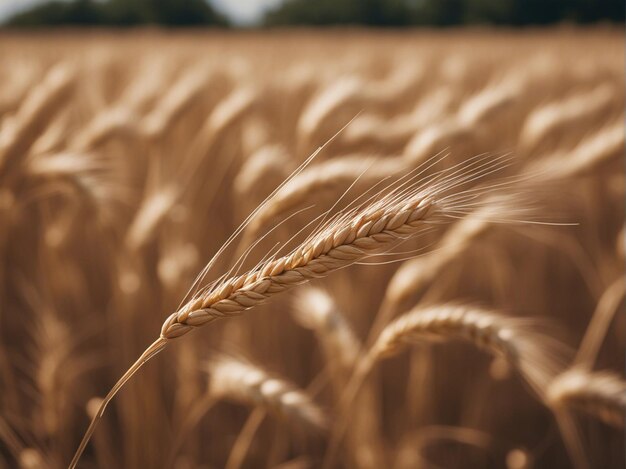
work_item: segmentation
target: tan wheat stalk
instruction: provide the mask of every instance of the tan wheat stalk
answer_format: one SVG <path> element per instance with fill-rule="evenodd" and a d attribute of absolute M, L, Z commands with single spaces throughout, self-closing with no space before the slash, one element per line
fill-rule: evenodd
<path fill-rule="evenodd" d="M 626 293 L 626 283 L 624 278 L 620 276 L 604 291 L 597 304 L 577 351 L 573 366 L 575 368 L 583 368 L 590 371 L 593 367 L 611 324 L 623 304 Z"/>
<path fill-rule="evenodd" d="M 69 120 L 69 111 L 66 109 L 60 113 L 57 117 L 39 137 L 34 142 L 30 149 L 30 153 L 36 155 L 41 154 L 52 153 L 61 149 L 68 138 L 70 125 Z"/>
<path fill-rule="evenodd" d="M 201 187 L 206 186 L 206 180 L 196 178 L 197 172 L 204 169 L 203 165 L 208 163 L 212 166 L 205 166 L 208 173 L 212 174 L 214 179 L 211 185 L 211 192 L 202 194 L 202 199 L 211 202 L 219 187 L 219 183 L 230 166 L 233 162 L 233 158 L 215 160 L 208 157 L 214 147 L 231 129 L 235 127 L 251 113 L 259 98 L 259 91 L 254 85 L 248 85 L 236 89 L 219 102 L 205 120 L 191 143 L 187 154 L 180 168 L 176 181 L 178 185 L 184 188 L 188 186 Z"/>
<path fill-rule="evenodd" d="M 329 367 L 336 397 L 340 398 L 352 372 L 358 361 L 362 345 L 351 326 L 329 294 L 321 288 L 313 287 L 307 287 L 300 290 L 295 302 L 293 312 L 298 323 L 303 327 L 313 330 L 323 349 L 326 366 Z M 385 464 L 382 457 L 384 453 L 380 444 L 380 439 L 374 390 L 365 388 L 359 396 L 359 415 L 355 417 L 354 431 L 349 435 L 349 443 L 353 449 L 354 461 L 357 467 L 364 468 L 378 468 Z"/>
<path fill-rule="evenodd" d="M 508 79 L 494 86 L 488 85 L 482 90 L 468 99 L 462 106 L 458 112 L 456 118 L 458 122 L 476 131 L 478 126 L 479 127 L 495 120 L 514 105 L 519 102 L 519 97 L 523 94 L 525 81 L 523 78 L 517 76 Z"/>
<path fill-rule="evenodd" d="M 96 455 L 96 459 L 102 467 L 115 467 L 120 464 L 116 461 L 115 448 L 109 437 L 110 429 L 105 423 L 104 426 L 106 431 L 94 437 L 94 448 Z M 101 403 L 101 399 L 97 397 L 94 397 L 88 400 L 85 409 L 86 413 L 89 418 L 93 418 L 97 411 Z"/>
<path fill-rule="evenodd" d="M 27 158 L 24 165 L 19 196 L 16 206 L 25 207 L 36 202 L 41 202 L 53 195 L 64 195 L 67 201 L 66 210 L 59 211 L 55 219 L 54 237 L 56 240 L 54 244 L 58 245 L 66 236 L 80 210 L 87 208 L 98 224 L 109 225 L 114 219 L 114 209 L 128 198 L 128 190 L 115 179 L 112 169 L 107 161 L 88 153 L 60 152 L 62 153 L 34 155 Z"/>
<path fill-rule="evenodd" d="M 156 234 L 158 226 L 171 211 L 178 199 L 179 191 L 176 187 L 162 185 L 146 196 L 143 200 L 132 221 L 125 238 L 125 244 L 131 252 L 137 251 L 143 246 Z"/>
<path fill-rule="evenodd" d="M 406 114 L 401 114 L 391 118 L 386 118 L 382 115 L 376 114 L 360 114 L 346 130 L 341 140 L 351 147 L 363 145 L 374 142 L 378 145 L 388 146 L 394 144 L 403 143 L 418 132 L 420 128 L 442 119 L 449 110 L 453 99 L 452 91 L 448 88 L 442 87 L 435 90 L 422 99 L 413 110 Z"/>
<path fill-rule="evenodd" d="M 486 201 L 469 216 L 452 226 L 449 232 L 444 235 L 437 251 L 405 262 L 398 269 L 389 282 L 378 317 L 372 330 L 375 334 L 410 296 L 421 289 L 426 282 L 433 279 L 448 265 L 456 259 L 466 250 L 473 245 L 474 240 L 495 227 L 502 226 L 491 222 L 507 207 L 511 205 L 511 201 L 497 197 Z M 577 148 L 567 153 L 559 153 L 528 165 L 524 173 L 529 177 L 522 177 L 522 185 L 552 184 L 586 176 L 593 173 L 596 169 L 615 161 L 622 156 L 624 149 L 624 129 L 622 123 L 618 122 L 585 139 Z"/>
<path fill-rule="evenodd" d="M 40 61 L 34 60 L 25 60 L 24 57 L 17 60 L 13 59 L 7 59 L 3 61 L 4 65 L 3 84 L 2 90 L 0 90 L 0 116 L 5 117 L 18 108 L 27 96 L 33 85 L 40 79 L 40 75 L 43 71 L 43 65 Z"/>
<path fill-rule="evenodd" d="M 172 126 L 186 109 L 189 104 L 193 102 L 202 92 L 206 90 L 206 84 L 210 72 L 205 65 L 196 68 L 186 73 L 171 87 L 169 91 L 158 104 L 156 108 L 142 120 L 140 130 L 144 136 L 150 140 L 160 138 L 166 134 L 167 130 Z"/>
<path fill-rule="evenodd" d="M 388 251 L 410 237 L 420 234 L 428 224 L 445 218 L 446 212 L 455 208 L 455 190 L 460 186 L 498 168 L 501 162 L 482 158 L 419 182 L 414 181 L 416 174 L 387 194 L 360 207 L 344 212 L 318 230 L 290 254 L 261 263 L 258 267 L 244 274 L 225 277 L 203 289 L 181 308 L 167 318 L 161 329 L 161 335 L 123 376 L 104 399 L 101 410 L 92 421 L 70 465 L 74 468 L 106 406 L 124 384 L 149 360 L 166 347 L 169 341 L 182 336 L 194 329 L 219 319 L 238 315 L 266 301 L 275 295 L 315 278 L 322 277 L 377 253 Z"/>
<path fill-rule="evenodd" d="M 455 118 L 449 118 L 437 123 L 429 126 L 415 135 L 405 146 L 402 151 L 402 156 L 405 161 L 414 166 L 424 161 L 432 155 L 446 148 L 453 154 L 465 154 L 470 145 L 474 142 L 475 135 L 472 128 L 460 122 Z"/>
<path fill-rule="evenodd" d="M 497 121 L 497 117 L 517 102 L 522 88 L 521 82 L 511 80 L 494 87 L 490 86 L 467 99 L 463 105 L 457 113 L 431 125 L 416 134 L 405 146 L 403 150 L 403 158 L 413 165 L 420 163 L 430 156 L 444 148 L 448 148 L 452 154 L 462 154 L 468 152 L 479 138 L 483 136 L 485 126 L 490 122 Z M 494 137 L 491 133 L 488 137 Z"/>
<path fill-rule="evenodd" d="M 75 134 L 70 136 L 68 148 L 83 152 L 93 150 L 101 145 L 113 136 L 124 137 L 137 137 L 143 129 L 139 114 L 145 105 L 157 95 L 165 84 L 164 78 L 165 74 L 163 64 L 156 62 L 150 62 L 145 66 L 147 71 L 127 87 L 116 104 L 99 112 L 83 127 Z M 162 102 L 160 106 L 169 107 L 171 113 L 176 111 L 173 98 L 169 99 L 165 97 L 164 102 L 170 102 L 168 106 Z M 189 82 L 183 81 L 179 84 L 175 85 L 172 93 L 179 97 L 182 93 L 178 86 L 188 85 Z M 179 105 L 185 106 L 186 100 L 181 99 Z M 148 116 L 147 122 L 156 118 Z M 166 113 L 163 109 L 155 112 Z"/>
<path fill-rule="evenodd" d="M 20 469 L 41 469 L 51 467 L 50 461 L 46 462 L 46 457 L 38 450 L 34 448 L 25 448 L 20 452 L 19 459 Z"/>
<path fill-rule="evenodd" d="M 345 384 L 345 373 L 353 367 L 359 356 L 361 345 L 352 328 L 329 294 L 320 288 L 314 287 L 308 287 L 300 290 L 294 305 L 293 314 L 296 320 L 301 326 L 313 330 L 322 346 L 329 366 L 334 369 L 333 377 L 338 381 L 337 385 Z"/>
<path fill-rule="evenodd" d="M 359 90 L 363 85 L 362 80 L 355 76 L 348 76 L 330 83 L 327 87 L 318 92 L 311 100 L 303 111 L 298 121 L 297 128 L 298 141 L 302 148 L 301 151 L 308 151 L 308 147 L 317 137 L 324 122 L 328 122 L 328 117 L 351 101 L 355 100 L 359 94 Z"/>
<path fill-rule="evenodd" d="M 313 401 L 306 391 L 300 389 L 295 385 L 282 378 L 273 375 L 246 360 L 226 355 L 220 355 L 209 362 L 207 369 L 210 374 L 209 392 L 214 398 L 228 400 L 266 409 L 271 413 L 294 424 L 316 431 L 324 431 L 328 424 L 326 415 Z"/>
<path fill-rule="evenodd" d="M 475 239 L 493 226 L 492 220 L 498 217 L 507 204 L 496 198 L 491 198 L 484 201 L 484 205 L 456 223 L 443 235 L 436 251 L 405 262 L 398 268 L 388 283 L 380 310 L 372 327 L 372 334 L 378 334 L 382 328 L 397 311 L 414 295 L 420 292 L 425 285 L 437 278 L 444 268 L 460 256 L 472 243 Z"/>
<path fill-rule="evenodd" d="M 531 320 L 511 317 L 499 312 L 492 311 L 468 305 L 454 304 L 445 304 L 426 307 L 417 307 L 400 316 L 385 327 L 369 350 L 363 355 L 357 365 L 343 396 L 343 412 L 332 438 L 325 462 L 325 467 L 332 467 L 340 441 L 348 423 L 351 405 L 362 384 L 375 365 L 381 360 L 399 353 L 407 344 L 432 340 L 461 339 L 504 359 L 515 368 L 540 399 L 544 401 L 547 386 L 563 367 L 568 350 L 565 346 L 549 336 L 538 333 Z"/>
<path fill-rule="evenodd" d="M 270 126 L 270 121 L 263 115 L 248 116 L 241 130 L 241 150 L 246 161 L 261 149 L 274 146 L 282 146 L 284 144 L 272 142 L 276 136 L 272 135 L 273 126 Z M 281 181 L 285 180 L 282 177 Z"/>
<path fill-rule="evenodd" d="M 346 190 L 349 185 L 356 182 L 361 185 L 370 186 L 396 174 L 407 167 L 403 162 L 396 158 L 385 158 L 365 157 L 361 155 L 351 155 L 323 162 L 305 169 L 284 185 L 268 203 L 262 206 L 246 229 L 245 235 L 241 243 L 242 248 L 247 248 L 252 241 L 256 239 L 265 227 L 281 216 L 313 200 L 319 200 L 322 196 L 327 194 L 334 196 Z"/>
<path fill-rule="evenodd" d="M 156 232 L 158 227 L 169 213 L 192 182 L 200 164 L 205 161 L 211 147 L 219 136 L 227 131 L 229 127 L 236 124 L 245 114 L 255 102 L 256 94 L 252 88 L 246 88 L 235 91 L 218 104 L 205 120 L 204 124 L 190 145 L 190 149 L 184 164 L 180 166 L 178 177 L 172 183 L 157 164 L 150 167 L 154 172 L 153 178 L 148 180 L 149 186 L 139 208 L 136 213 L 127 233 L 125 242 L 130 251 L 135 251 L 147 243 Z M 217 180 L 213 184 L 214 189 L 212 194 L 203 194 L 204 199 L 210 202 L 219 185 L 219 179 L 228 167 L 227 161 L 214 164 L 213 170 Z"/>
<path fill-rule="evenodd" d="M 619 427 L 624 427 L 624 420 L 626 413 L 626 382 L 619 376 L 609 371 L 589 372 L 580 368 L 573 368 L 555 378 L 550 384 L 547 394 L 549 403 L 558 409 L 569 408 L 581 410 L 612 426 Z"/>
<path fill-rule="evenodd" d="M 59 63 L 49 71 L 41 84 L 33 89 L 11 120 L 4 126 L 0 135 L 0 176 L 6 176 L 21 157 L 25 155 L 35 139 L 47 125 L 51 117 L 60 109 L 72 90 L 76 78 L 74 68 L 66 63 Z"/>
<path fill-rule="evenodd" d="M 292 162 L 288 153 L 283 145 L 274 144 L 261 146 L 251 155 L 246 160 L 243 164 L 234 180 L 234 191 L 237 196 L 237 200 L 241 200 L 245 205 L 246 213 L 249 213 L 250 205 L 255 206 L 287 177 L 293 168 L 291 167 Z"/>
<path fill-rule="evenodd" d="M 108 140 L 115 136 L 125 138 L 136 137 L 140 130 L 140 121 L 132 107 L 120 105 L 100 112 L 74 135 L 68 144 L 68 148 L 83 152 L 94 150 L 102 145 Z"/>
<path fill-rule="evenodd" d="M 606 126 L 583 140 L 571 151 L 558 151 L 551 155 L 528 165 L 528 171 L 536 174 L 536 182 L 545 183 L 576 178 L 592 174 L 606 166 L 615 162 L 623 156 L 625 140 L 625 131 L 621 119 Z"/>
<path fill-rule="evenodd" d="M 562 366 L 563 354 L 567 349 L 550 337 L 540 334 L 531 327 L 532 321 L 508 316 L 501 313 L 471 306 L 450 304 L 424 308 L 418 307 L 404 314 L 386 326 L 369 352 L 366 362 L 374 363 L 382 358 L 394 355 L 405 345 L 414 341 L 426 341 L 430 338 L 453 339 L 462 339 L 505 359 L 518 370 L 526 381 L 539 396 L 543 396 L 547 385 Z"/>
<path fill-rule="evenodd" d="M 531 155 L 552 142 L 561 135 L 589 125 L 605 115 L 614 101 L 614 87 L 605 83 L 587 93 L 577 94 L 570 98 L 543 106 L 534 111 L 528 116 L 520 133 L 519 142 L 520 147 L 526 154 Z"/>
<path fill-rule="evenodd" d="M 152 104 L 155 99 L 162 95 L 164 89 L 167 89 L 170 85 L 168 81 L 175 70 L 170 64 L 167 58 L 163 56 L 149 57 L 142 61 L 133 75 L 134 79 L 129 82 L 125 87 L 118 101 L 119 106 L 140 113 L 146 110 L 146 108 Z"/>
<path fill-rule="evenodd" d="M 65 188 L 70 187 L 83 197 L 83 201 L 87 200 L 91 201 L 104 200 L 109 196 L 113 198 L 113 194 L 107 194 L 107 185 L 106 176 L 108 168 L 106 162 L 92 154 L 71 152 L 61 152 L 53 154 L 32 156 L 25 160 L 24 171 L 26 186 L 24 190 L 24 196 L 30 191 L 39 193 L 31 196 L 39 196 Z"/>
<path fill-rule="evenodd" d="M 361 210 L 349 212 L 315 234 L 290 254 L 264 263 L 250 272 L 218 282 L 189 302 L 165 321 L 161 333 L 163 339 L 173 339 L 185 334 L 196 328 L 220 318 L 234 316 L 263 302 L 272 296 L 309 280 L 327 275 L 334 271 L 352 264 L 372 254 L 386 250 L 407 237 L 422 231 L 425 222 L 442 213 L 442 209 L 430 193 L 421 191 L 404 198 L 385 198 Z"/>
<path fill-rule="evenodd" d="M 337 121 L 332 118 L 340 112 L 349 112 L 357 106 L 378 107 L 386 105 L 396 98 L 408 92 L 421 75 L 423 69 L 413 64 L 405 64 L 379 82 L 372 82 L 365 80 L 359 75 L 351 75 L 332 82 L 315 96 L 306 107 L 298 121 L 297 132 L 299 143 L 307 151 L 310 144 L 320 137 L 321 130 L 330 125 L 336 125 Z"/>

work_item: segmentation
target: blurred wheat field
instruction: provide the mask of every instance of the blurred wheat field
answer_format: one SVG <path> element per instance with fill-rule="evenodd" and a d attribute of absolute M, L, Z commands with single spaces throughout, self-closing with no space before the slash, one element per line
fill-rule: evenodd
<path fill-rule="evenodd" d="M 565 28 L 556 30 L 411 32 L 407 33 L 355 31 L 246 33 L 75 32 L 1 35 L 0 46 L 0 466 L 10 468 L 66 467 L 105 394 L 163 329 L 169 347 L 141 369 L 112 401 L 79 462 L 79 467 L 214 468 L 395 467 L 618 468 L 624 466 L 624 412 L 626 408 L 624 294 L 624 47 L 622 30 Z M 468 176 L 445 222 L 431 224 L 393 251 L 347 259 L 334 273 L 270 298 L 250 296 L 237 307 L 231 295 L 249 280 L 270 282 L 286 268 L 280 257 L 303 245 L 325 211 L 348 213 L 349 202 L 418 171 L 422 178 L 474 164 L 499 165 L 502 170 Z M 212 291 L 230 310 L 203 302 L 195 312 L 221 317 L 252 309 L 171 341 L 207 319 L 181 308 L 202 269 L 255 208 L 259 207 L 233 244 L 218 258 L 198 288 L 226 276 Z M 376 225 L 380 209 L 364 225 L 348 220 L 359 234 Z M 248 279 L 229 283 L 229 278 L 250 268 Z"/>

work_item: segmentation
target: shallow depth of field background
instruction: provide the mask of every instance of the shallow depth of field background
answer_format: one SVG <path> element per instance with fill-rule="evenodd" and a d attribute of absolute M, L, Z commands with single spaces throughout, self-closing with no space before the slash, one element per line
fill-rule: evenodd
<path fill-rule="evenodd" d="M 560 372 L 577 363 L 576 351 L 586 342 L 588 372 L 610 372 L 623 384 L 625 328 L 622 305 L 624 253 L 624 43 L 622 25 L 567 25 L 538 28 L 366 29 L 179 30 L 7 29 L 0 33 L 0 468 L 66 467 L 78 444 L 97 401 L 158 334 L 163 320 L 178 307 L 200 270 L 242 221 L 314 151 L 350 122 L 302 173 L 297 192 L 243 234 L 248 243 L 306 207 L 270 233 L 248 257 L 248 268 L 330 206 L 364 173 L 347 195 L 354 198 L 391 175 L 402 176 L 439 152 L 450 153 L 443 164 L 450 166 L 480 153 L 511 154 L 512 164 L 503 175 L 542 174 L 516 210 L 515 204 L 494 205 L 498 218 L 543 221 L 556 224 L 490 223 L 475 232 L 462 219 L 434 227 L 426 235 L 401 246 L 406 253 L 353 266 L 314 283 L 322 292 L 312 297 L 306 285 L 232 320 L 220 321 L 179 340 L 144 368 L 110 405 L 78 467 L 126 468 L 319 467 L 325 456 L 346 381 L 354 365 L 323 339 L 337 327 L 351 330 L 359 343 L 366 341 L 377 312 L 392 303 L 395 317 L 416 305 L 475 304 L 513 316 L 533 318 L 539 331 L 567 346 Z M 353 421 L 341 443 L 335 467 L 552 468 L 586 464 L 571 460 L 555 417 L 555 403 L 540 398 L 506 362 L 467 342 L 425 340 L 378 364 L 353 406 Z M 247 360 L 302 389 L 331 423 L 327 431 L 308 428 L 290 409 L 265 407 L 261 398 L 245 402 L 213 393 L 209 360 L 223 353 Z M 623 420 L 607 422 L 591 403 L 561 408 L 571 418 L 589 468 L 618 468 L 624 465 Z M 312 332 L 313 317 L 330 299 L 332 318 Z M 211 271 L 209 281 L 227 271 L 235 259 L 227 256 Z"/>

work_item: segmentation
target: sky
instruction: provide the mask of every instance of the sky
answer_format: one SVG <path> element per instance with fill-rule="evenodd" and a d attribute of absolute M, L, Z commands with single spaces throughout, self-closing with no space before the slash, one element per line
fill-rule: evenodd
<path fill-rule="evenodd" d="M 43 2 L 40 0 L 0 0 L 0 22 L 2 22 L 9 18 L 14 13 L 25 10 L 37 4 Z"/>
<path fill-rule="evenodd" d="M 209 0 L 212 5 L 235 23 L 242 26 L 253 25 L 261 20 L 264 12 L 268 9 L 280 4 L 284 0 Z"/>
<path fill-rule="evenodd" d="M 253 25 L 259 21 L 267 9 L 278 5 L 285 0 L 208 0 L 214 8 L 218 10 L 230 19 L 234 23 L 241 26 L 246 26 Z M 39 3 L 43 3 L 46 0 L 0 0 L 0 22 L 4 21 L 10 17 L 14 13 L 25 10 Z"/>

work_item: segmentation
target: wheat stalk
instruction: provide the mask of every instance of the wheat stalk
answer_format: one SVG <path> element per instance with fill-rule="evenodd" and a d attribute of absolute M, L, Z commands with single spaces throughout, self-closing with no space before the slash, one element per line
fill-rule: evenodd
<path fill-rule="evenodd" d="M 614 91 L 612 86 L 606 83 L 599 86 L 590 92 L 583 94 L 578 94 L 568 99 L 543 106 L 534 111 L 528 116 L 520 133 L 519 144 L 525 153 L 531 155 L 547 145 L 561 135 L 572 131 L 602 117 L 606 114 L 614 100 Z"/>
<path fill-rule="evenodd" d="M 303 327 L 313 330 L 321 343 L 329 366 L 335 368 L 334 378 L 340 379 L 344 373 L 352 368 L 358 359 L 361 344 L 347 320 L 327 292 L 319 288 L 314 287 L 302 288 L 296 298 L 293 314 L 298 323 Z M 342 378 L 337 384 L 341 386 Z"/>
<path fill-rule="evenodd" d="M 280 184 L 289 174 L 291 167 L 291 161 L 286 149 L 281 145 L 269 145 L 259 146 L 257 150 L 246 159 L 234 180 L 234 191 L 238 199 L 247 202 L 248 198 L 252 198 L 251 202 L 256 206 L 272 189 Z"/>
<path fill-rule="evenodd" d="M 415 175 L 388 193 L 358 208 L 344 212 L 318 230 L 290 254 L 261 263 L 258 267 L 244 274 L 228 277 L 214 283 L 201 291 L 181 308 L 167 318 L 162 327 L 160 336 L 124 374 L 103 400 L 101 410 L 92 421 L 70 465 L 75 466 L 108 403 L 125 383 L 148 361 L 167 346 L 169 341 L 180 337 L 197 328 L 221 318 L 233 317 L 263 303 L 274 296 L 314 278 L 322 277 L 374 254 L 390 250 L 399 243 L 422 232 L 427 224 L 445 218 L 446 211 L 456 208 L 455 191 L 464 184 L 500 168 L 501 161 L 488 158 L 472 159 L 468 164 L 427 178 L 422 182 L 414 182 Z"/>
<path fill-rule="evenodd" d="M 593 372 L 588 372 L 584 369 L 574 368 L 563 373 L 554 379 L 550 384 L 547 393 L 549 403 L 558 408 L 569 408 L 578 409 L 591 415 L 610 425 L 617 427 L 624 427 L 624 417 L 626 413 L 626 382 L 619 376 L 609 371 Z"/>
<path fill-rule="evenodd" d="M 453 338 L 462 339 L 505 359 L 518 369 L 527 382 L 539 396 L 543 396 L 549 380 L 554 377 L 561 364 L 564 347 L 548 337 L 538 334 L 530 327 L 528 320 L 509 317 L 500 313 L 465 305 L 439 305 L 426 308 L 418 307 L 404 314 L 385 327 L 369 353 L 368 361 L 375 362 L 382 358 L 396 354 L 404 344 L 417 340 L 427 340 L 435 337 L 448 339 Z"/>
<path fill-rule="evenodd" d="M 288 289 L 312 279 L 327 275 L 334 271 L 352 264 L 370 255 L 390 248 L 407 236 L 414 235 L 422 230 L 426 221 L 441 212 L 435 200 L 421 193 L 391 203 L 391 199 L 376 203 L 362 211 L 342 217 L 304 243 L 291 254 L 266 262 L 254 270 L 218 283 L 208 291 L 193 299 L 166 320 L 161 331 L 162 338 L 169 339 L 180 337 L 195 328 L 221 318 L 234 316 L 262 303 L 271 297 Z"/>
<path fill-rule="evenodd" d="M 204 65 L 196 68 L 185 74 L 171 87 L 169 91 L 158 104 L 158 106 L 142 121 L 140 129 L 141 133 L 150 140 L 161 138 L 166 133 L 169 128 L 174 125 L 185 110 L 205 89 L 210 72 Z"/>
<path fill-rule="evenodd" d="M 378 145 L 390 145 L 404 142 L 417 133 L 419 129 L 427 125 L 440 120 L 447 114 L 453 98 L 451 90 L 445 87 L 440 87 L 423 98 L 412 111 L 390 118 L 377 114 L 362 114 L 357 117 L 343 135 L 342 141 L 351 146 L 359 146 L 374 142 Z"/>
<path fill-rule="evenodd" d="M 440 248 L 435 252 L 407 261 L 401 265 L 389 282 L 378 317 L 372 329 L 375 334 L 409 297 L 419 291 L 429 280 L 434 279 L 445 267 L 458 258 L 471 246 L 475 240 L 487 232 L 503 225 L 491 223 L 511 206 L 511 201 L 498 196 L 485 201 L 471 214 L 451 227 L 450 231 L 443 236 L 440 242 Z M 520 179 L 520 188 L 533 187 L 539 184 L 553 184 L 584 177 L 596 170 L 614 161 L 623 154 L 625 136 L 623 126 L 620 122 L 611 125 L 586 138 L 572 151 L 565 153 L 561 152 L 528 165 Z"/>
<path fill-rule="evenodd" d="M 282 215 L 306 203 L 321 198 L 324 194 L 334 195 L 345 190 L 347 186 L 356 182 L 360 185 L 371 185 L 399 173 L 408 167 L 397 158 L 383 158 L 365 157 L 361 155 L 349 155 L 318 164 L 302 171 L 285 184 L 268 203 L 262 206 L 246 229 L 245 236 L 240 245 L 247 248 L 254 239 L 258 237 L 263 228 Z"/>
<path fill-rule="evenodd" d="M 518 370 L 527 383 L 541 400 L 545 399 L 546 389 L 550 381 L 562 368 L 567 348 L 549 336 L 540 334 L 532 326 L 532 322 L 527 319 L 509 317 L 501 313 L 468 305 L 454 304 L 446 304 L 427 307 L 417 307 L 400 316 L 385 327 L 369 350 L 360 359 L 343 395 L 344 411 L 331 441 L 324 467 L 332 467 L 340 441 L 348 425 L 350 405 L 362 384 L 375 365 L 384 358 L 395 355 L 401 351 L 406 344 L 435 340 L 461 339 L 504 359 Z"/>
<path fill-rule="evenodd" d="M 259 406 L 284 419 L 291 422 L 319 432 L 327 429 L 327 418 L 324 413 L 303 390 L 282 378 L 275 376 L 246 360 L 226 355 L 221 355 L 212 359 L 207 366 L 211 378 L 209 388 L 210 395 L 217 399 L 224 399 L 242 403 L 255 407 Z"/>
<path fill-rule="evenodd" d="M 301 288 L 296 298 L 294 309 L 294 316 L 300 325 L 313 330 L 322 346 L 326 364 L 330 369 L 336 396 L 340 397 L 354 367 L 358 362 L 362 346 L 361 342 L 356 336 L 350 325 L 329 294 L 320 288 L 312 287 Z M 359 396 L 359 407 L 362 411 L 355 418 L 354 430 L 350 436 L 350 444 L 353 450 L 355 465 L 361 468 L 374 468 L 381 467 L 384 463 L 378 428 L 379 424 L 377 417 L 375 394 L 373 389 L 366 389 Z"/>
<path fill-rule="evenodd" d="M 0 134 L 0 175 L 5 176 L 11 171 L 13 167 L 26 152 L 34 141 L 34 137 L 38 135 L 47 124 L 50 118 L 61 106 L 69 96 L 76 78 L 75 71 L 69 64 L 61 63 L 52 68 L 47 74 L 42 83 L 31 92 L 16 114 Z"/>
<path fill-rule="evenodd" d="M 510 32 L 335 33 L 253 34 L 255 39 L 175 33 L 69 35 L 3 34 L 0 81 L 0 460 L 9 466 L 58 467 L 69 459 L 85 416 L 91 420 L 74 462 L 85 451 L 79 464 L 109 467 L 221 465 L 320 466 L 321 458 L 336 451 L 342 424 L 340 465 L 362 469 L 387 467 L 482 461 L 520 468 L 549 461 L 579 468 L 619 463 L 617 439 L 623 426 L 624 380 L 617 361 L 624 341 L 619 310 L 623 301 L 624 217 L 622 46 L 619 29 L 605 25 L 594 31 Z M 299 406 L 315 405 L 311 397 L 322 391 L 332 422 L 322 440 L 290 437 L 299 427 L 316 428 L 282 406 L 282 394 L 262 394 L 263 384 L 277 379 L 288 393 L 303 390 L 267 371 L 269 364 L 224 356 L 204 367 L 205 350 L 221 342 L 260 356 L 276 356 L 298 374 L 298 383 L 312 382 Z M 543 400 L 529 398 L 523 363 L 552 363 L 554 331 L 543 324 L 462 303 L 465 294 L 503 311 L 536 311 L 543 318 L 567 315 L 563 333 L 576 338 L 587 328 L 566 371 L 542 372 Z M 508 179 L 476 184 L 476 171 L 444 170 L 470 154 L 511 151 Z M 224 411 L 221 420 L 202 418 L 222 397 L 251 409 L 243 428 Z M 171 312 L 163 333 L 102 400 L 103 385 L 154 335 Z M 422 204 L 425 213 L 418 225 L 370 231 L 386 213 L 391 219 Z M 454 352 L 455 339 L 486 349 L 487 361 L 464 356 L 460 363 L 440 363 L 438 352 Z M 188 290 L 198 270 L 239 222 L 291 172 L 295 173 L 240 225 Z M 144 362 L 172 344 L 167 374 L 152 367 L 135 377 Z M 115 418 L 102 422 L 104 409 L 130 377 L 139 381 L 118 403 Z M 216 325 L 175 345 L 174 337 L 216 319 L 240 314 L 247 318 Z M 355 118 L 314 161 L 305 155 L 351 118 Z M 269 434 L 260 426 L 270 411 L 291 421 Z M 466 380 L 467 366 L 491 362 L 479 380 Z M 526 351 L 516 355 L 499 342 L 496 328 L 515 331 L 507 347 Z M 566 448 L 561 448 L 556 428 L 539 428 L 550 416 L 551 410 Z M 404 338 L 386 343 L 380 333 L 387 326 Z M 290 295 L 277 295 L 314 277 L 316 288 L 300 287 Z M 348 397 L 365 364 L 369 367 L 353 400 Z M 519 414 L 521 421 L 507 422 L 506 405 Z M 445 378 L 448 387 L 433 388 L 434 378 Z M 404 347 L 409 354 L 381 364 Z M 480 402 L 495 389 L 495 402 Z M 515 382 L 501 383 L 512 373 L 520 376 Z M 339 235 L 355 239 L 333 244 Z M 424 182 L 408 182 L 420 172 Z"/>

